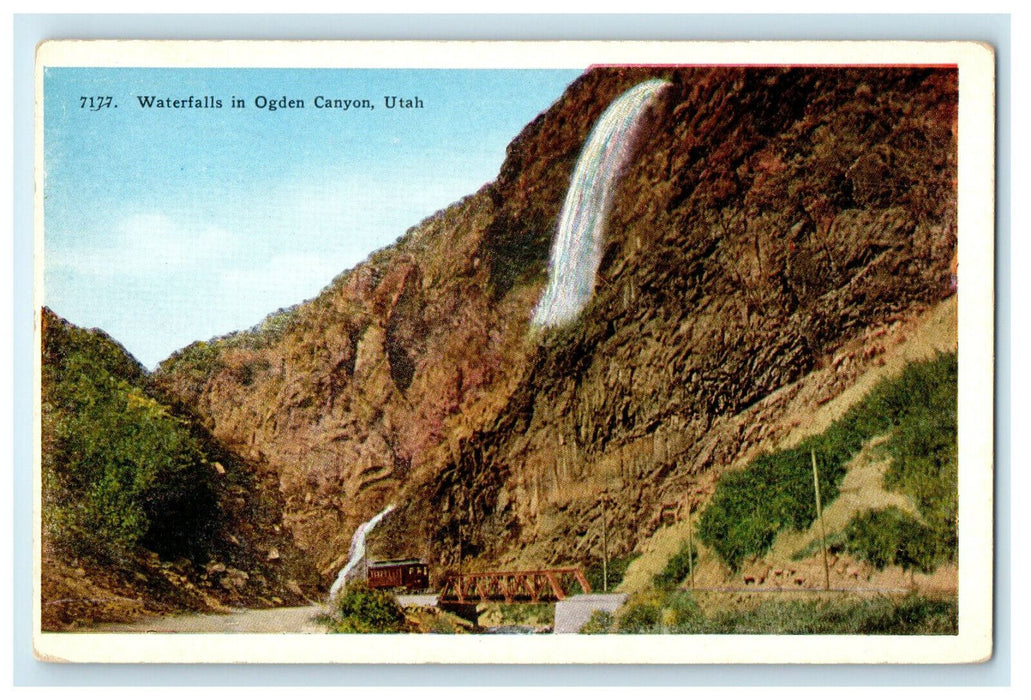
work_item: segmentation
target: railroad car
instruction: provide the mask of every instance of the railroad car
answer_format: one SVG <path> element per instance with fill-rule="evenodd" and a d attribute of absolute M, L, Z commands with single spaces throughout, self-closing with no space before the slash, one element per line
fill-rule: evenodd
<path fill-rule="evenodd" d="M 429 578 L 428 565 L 423 561 L 416 559 L 399 560 L 374 562 L 368 564 L 368 587 L 375 589 L 405 589 L 411 591 L 429 590 Z"/>

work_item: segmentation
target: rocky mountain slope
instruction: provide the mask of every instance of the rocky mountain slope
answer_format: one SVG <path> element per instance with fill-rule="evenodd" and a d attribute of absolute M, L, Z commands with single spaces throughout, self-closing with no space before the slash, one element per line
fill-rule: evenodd
<path fill-rule="evenodd" d="M 497 180 L 430 218 L 331 283 L 317 299 L 272 315 L 259 328 L 187 347 L 164 362 L 151 380 L 165 401 L 193 414 L 219 441 L 278 481 L 284 501 L 283 523 L 328 579 L 343 562 L 354 527 L 393 501 L 399 505 L 373 540 L 373 556 L 423 555 L 440 571 L 465 559 L 482 566 L 584 563 L 600 556 L 599 505 L 609 499 L 611 551 L 628 553 L 656 529 L 664 502 L 704 502 L 725 467 L 785 436 L 791 408 L 831 401 L 878 359 L 867 341 L 948 297 L 956 245 L 956 70 L 922 68 L 592 68 L 514 140 Z M 595 297 L 574 324 L 551 332 L 530 328 L 529 318 L 546 281 L 549 246 L 577 155 L 598 115 L 624 90 L 653 75 L 671 82 L 649 106 L 615 196 Z M 819 383 L 801 381 L 818 371 Z"/>

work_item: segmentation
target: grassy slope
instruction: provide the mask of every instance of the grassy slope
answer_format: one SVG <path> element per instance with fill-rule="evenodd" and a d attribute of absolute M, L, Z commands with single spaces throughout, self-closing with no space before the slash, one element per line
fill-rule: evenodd
<path fill-rule="evenodd" d="M 849 387 L 821 406 L 810 406 L 784 417 L 783 421 L 797 426 L 776 445 L 767 445 L 766 449 L 783 449 L 796 447 L 806 439 L 822 433 L 862 399 L 882 380 L 897 376 L 911 363 L 926 359 L 939 352 L 954 352 L 956 348 L 956 299 L 951 297 L 911 322 L 897 345 L 891 347 Z M 865 509 L 895 506 L 912 513 L 918 511 L 911 497 L 885 490 L 880 482 L 889 461 L 872 446 L 868 445 L 846 465 L 846 475 L 840 485 L 841 497 L 824 505 L 828 528 L 832 531 L 844 526 L 857 513 Z M 638 547 L 639 556 L 630 566 L 619 590 L 630 592 L 647 590 L 688 537 L 689 523 L 683 520 L 669 526 L 659 528 L 654 535 Z M 786 566 L 806 568 L 792 562 L 792 558 L 820 535 L 815 523 L 801 531 L 786 530 L 777 534 L 770 551 L 751 568 Z M 728 570 L 714 553 L 698 540 L 698 527 L 696 521 L 693 527 L 700 562 L 695 572 L 696 584 L 704 586 L 741 585 L 741 577 Z M 954 567 L 945 566 L 941 576 L 917 577 L 931 588 L 950 588 L 955 576 Z M 843 561 L 841 572 L 846 578 L 856 570 Z M 729 471 L 745 468 L 746 459 L 729 466 Z M 694 517 L 697 521 L 704 504 Z M 898 572 L 890 572 L 899 580 Z"/>
<path fill-rule="evenodd" d="M 813 597 L 805 599 L 765 599 L 746 606 L 741 605 L 712 609 L 702 609 L 697 594 L 687 591 L 635 595 L 616 617 L 596 616 L 584 631 L 592 633 L 705 634 L 917 634 L 928 635 L 957 634 L 957 605 L 955 601 L 931 599 L 912 594 L 896 600 L 885 597 L 855 598 Z"/>
<path fill-rule="evenodd" d="M 897 552 L 878 552 L 897 545 L 882 534 L 887 521 L 883 516 L 875 527 L 849 527 L 848 548 L 881 567 L 885 561 L 916 565 L 927 571 L 940 557 L 954 558 L 956 518 L 956 355 L 940 354 L 933 358 L 907 367 L 900 376 L 882 382 L 827 429 L 792 448 L 759 454 L 745 469 L 726 474 L 699 520 L 699 536 L 731 567 L 739 570 L 745 561 L 765 553 L 781 531 L 808 528 L 817 518 L 812 479 L 818 463 L 821 495 L 828 504 L 836 498 L 850 462 L 868 442 L 886 434 L 885 451 L 893 458 L 885 475 L 885 485 L 914 497 L 925 523 L 941 543 L 936 552 L 912 559 L 913 552 L 904 553 L 900 540 Z M 895 508 L 892 522 L 900 538 L 909 540 L 922 525 Z"/>

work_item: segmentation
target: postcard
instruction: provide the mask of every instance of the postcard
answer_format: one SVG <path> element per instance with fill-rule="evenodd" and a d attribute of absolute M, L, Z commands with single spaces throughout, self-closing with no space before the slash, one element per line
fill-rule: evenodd
<path fill-rule="evenodd" d="M 38 46 L 36 68 L 36 437 L 34 648 L 38 659 L 63 662 L 438 663 L 976 663 L 991 658 L 993 561 L 994 51 L 974 42 L 491 42 L 49 41 Z"/>

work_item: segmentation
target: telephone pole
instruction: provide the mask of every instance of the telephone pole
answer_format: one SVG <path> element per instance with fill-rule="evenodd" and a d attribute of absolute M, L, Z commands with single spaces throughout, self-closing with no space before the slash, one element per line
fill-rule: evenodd
<path fill-rule="evenodd" d="M 608 578 L 608 562 L 607 539 L 607 495 L 603 494 L 601 501 L 602 531 L 603 561 L 603 592 L 607 592 Z"/>
<path fill-rule="evenodd" d="M 827 547 L 825 527 L 822 512 L 819 482 L 815 450 L 811 449 L 811 454 L 815 493 L 815 500 L 821 535 L 823 564 L 825 575 L 825 590 L 830 590 L 829 579 L 829 569 L 827 553 Z"/>
<path fill-rule="evenodd" d="M 695 503 L 693 498 L 688 508 L 688 556 L 690 584 L 692 590 L 695 586 L 695 580 L 693 562 L 694 556 L 693 533 L 693 514 L 695 510 Z"/>

